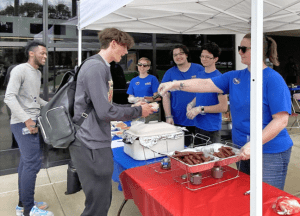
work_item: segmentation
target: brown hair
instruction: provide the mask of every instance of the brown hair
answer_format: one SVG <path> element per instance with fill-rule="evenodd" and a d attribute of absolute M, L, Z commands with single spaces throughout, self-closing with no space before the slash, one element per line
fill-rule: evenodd
<path fill-rule="evenodd" d="M 140 62 L 140 60 L 144 60 L 148 62 L 147 63 L 150 67 L 151 63 L 150 59 L 146 58 L 148 57 L 142 57 L 137 61 Z"/>
<path fill-rule="evenodd" d="M 127 46 L 127 49 L 129 49 L 134 46 L 134 39 L 127 33 L 122 31 L 115 28 L 106 28 L 98 33 L 99 40 L 101 44 L 101 49 L 107 49 L 112 41 L 114 40 L 119 44 L 123 46 Z"/>
<path fill-rule="evenodd" d="M 271 38 L 264 35 L 263 38 L 263 61 L 265 62 L 267 57 L 268 59 L 269 57 L 270 62 L 274 64 L 275 66 L 279 66 L 280 64 L 280 62 L 278 60 L 277 45 L 274 39 Z M 251 41 L 251 34 L 249 33 L 242 37 L 248 39 Z"/>
<path fill-rule="evenodd" d="M 170 52 L 170 56 L 173 60 L 173 51 L 176 49 L 181 49 L 189 58 L 189 50 L 186 46 L 182 44 L 177 44 L 179 45 L 175 45 Z"/>

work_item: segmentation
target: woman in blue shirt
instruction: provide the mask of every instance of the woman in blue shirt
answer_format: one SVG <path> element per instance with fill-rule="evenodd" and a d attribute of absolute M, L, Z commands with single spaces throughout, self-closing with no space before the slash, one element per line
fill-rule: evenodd
<path fill-rule="evenodd" d="M 130 81 L 130 84 L 126 94 L 129 94 L 128 101 L 128 102 L 133 103 L 144 100 L 144 97 L 151 97 L 157 94 L 157 90 L 159 85 L 158 79 L 155 76 L 148 74 L 151 64 L 151 62 L 147 57 L 143 57 L 138 60 L 137 68 L 138 66 L 139 76 L 134 78 Z M 153 101 L 148 101 L 151 102 Z"/>
<path fill-rule="evenodd" d="M 269 58 L 272 63 L 277 66 L 279 65 L 277 54 L 277 47 L 276 43 L 272 38 L 264 37 L 263 56 L 264 56 L 263 69 L 263 129 L 262 133 L 263 153 L 263 181 L 278 188 L 283 190 L 293 143 L 285 127 L 287 126 L 289 115 L 291 112 L 291 102 L 289 89 L 281 75 L 272 69 L 266 66 L 265 59 Z M 220 76 L 209 79 L 198 79 L 162 84 L 159 88 L 159 92 L 162 94 L 171 89 L 179 89 L 191 92 L 215 92 L 229 94 L 231 107 L 232 123 L 232 137 L 233 143 L 241 147 L 241 154 L 242 160 L 240 166 L 240 170 L 246 173 L 250 174 L 250 143 L 249 139 L 250 135 L 250 94 L 251 50 L 251 35 L 247 33 L 244 37 L 239 46 L 239 54 L 241 55 L 242 63 L 247 65 L 247 68 L 243 70 L 230 71 Z"/>

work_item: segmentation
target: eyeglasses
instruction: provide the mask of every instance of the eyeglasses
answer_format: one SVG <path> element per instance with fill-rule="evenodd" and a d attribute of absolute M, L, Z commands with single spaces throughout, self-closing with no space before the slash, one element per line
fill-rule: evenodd
<path fill-rule="evenodd" d="M 214 59 L 214 57 L 204 56 L 201 55 L 200 58 L 203 59 Z"/>
<path fill-rule="evenodd" d="M 138 62 L 137 66 L 144 67 L 148 67 L 150 65 L 139 63 Z"/>
<path fill-rule="evenodd" d="M 238 51 L 242 50 L 240 51 L 243 53 L 245 53 L 247 49 L 251 49 L 251 47 L 242 46 L 238 46 Z"/>
<path fill-rule="evenodd" d="M 174 58 L 179 55 L 180 56 L 182 56 L 186 53 L 182 52 L 179 52 L 181 53 L 173 54 L 173 56 Z"/>

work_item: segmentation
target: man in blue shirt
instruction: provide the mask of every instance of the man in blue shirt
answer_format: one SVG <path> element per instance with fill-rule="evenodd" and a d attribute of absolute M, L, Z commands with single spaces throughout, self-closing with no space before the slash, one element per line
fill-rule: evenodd
<path fill-rule="evenodd" d="M 195 129 L 194 124 L 194 120 L 187 118 L 186 113 L 187 104 L 195 98 L 196 94 L 187 92 L 179 91 L 173 91 L 166 94 L 163 98 L 163 105 L 165 113 L 166 122 L 170 124 L 174 124 L 180 126 L 186 127 L 189 131 L 186 135 L 190 134 L 194 134 Z M 205 70 L 202 66 L 198 64 L 188 62 L 188 57 L 189 51 L 186 46 L 182 45 L 176 45 L 171 52 L 174 61 L 176 65 L 168 70 L 165 74 L 162 80 L 162 83 L 167 82 L 181 80 L 193 79 L 196 78 L 199 72 Z M 191 145 L 191 139 L 185 139 L 185 145 Z"/>
<path fill-rule="evenodd" d="M 213 143 L 220 143 L 221 139 L 220 132 L 222 124 L 222 117 L 221 112 L 226 112 L 228 108 L 228 102 L 227 95 L 215 93 L 196 93 L 196 97 L 187 105 L 187 115 L 188 119 L 194 119 L 195 127 L 195 133 L 201 135 L 196 137 L 195 144 L 200 144 L 204 143 L 209 139 Z M 206 79 L 222 75 L 216 68 L 216 63 L 219 59 L 221 51 L 219 47 L 216 43 L 208 43 L 203 46 L 200 58 L 201 62 L 205 69 L 206 70 L 198 74 L 197 78 Z M 206 137 L 200 136 L 202 135 Z"/>

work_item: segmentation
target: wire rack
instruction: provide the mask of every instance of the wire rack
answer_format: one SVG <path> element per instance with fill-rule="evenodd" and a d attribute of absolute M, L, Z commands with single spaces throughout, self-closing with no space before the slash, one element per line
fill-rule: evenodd
<path fill-rule="evenodd" d="M 239 147 L 230 142 L 226 141 L 222 144 L 223 143 L 212 143 L 208 137 L 204 135 L 200 134 L 195 134 L 193 142 L 189 147 L 191 147 L 183 151 L 188 151 L 203 152 L 205 156 L 209 155 L 212 159 L 210 161 L 197 165 L 189 165 L 181 161 L 171 157 L 171 162 L 173 179 L 180 184 L 190 190 L 193 191 L 209 187 L 232 180 L 239 177 L 239 162 L 236 166 L 237 169 L 233 168 L 235 163 L 240 160 L 239 153 Z M 218 149 L 223 146 L 232 148 L 235 155 L 230 157 L 224 158 L 220 158 L 213 155 L 214 152 L 218 152 Z M 194 145 L 195 139 L 201 139 L 200 145 Z M 216 174 L 217 171 L 218 177 Z M 197 178 L 197 181 L 194 180 Z"/>

